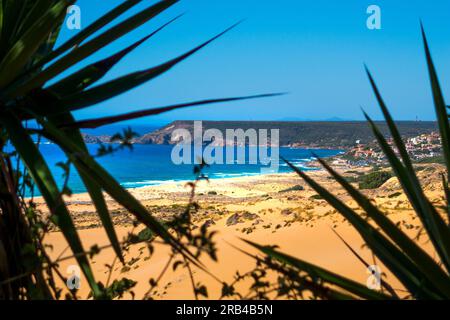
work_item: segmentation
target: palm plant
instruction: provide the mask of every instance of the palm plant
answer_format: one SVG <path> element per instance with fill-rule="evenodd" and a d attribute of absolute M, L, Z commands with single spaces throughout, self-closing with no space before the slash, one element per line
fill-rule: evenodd
<path fill-rule="evenodd" d="M 73 112 L 107 100 L 151 80 L 167 71 L 234 27 L 229 28 L 211 39 L 189 51 L 160 65 L 125 75 L 100 84 L 95 85 L 110 69 L 135 48 L 178 18 L 173 19 L 145 37 L 119 52 L 62 77 L 63 73 L 70 68 L 74 67 L 99 50 L 150 20 L 174 5 L 178 0 L 163 0 L 143 9 L 111 27 L 105 27 L 138 4 L 142 0 L 127 0 L 107 13 L 55 49 L 55 43 L 64 20 L 68 7 L 74 4 L 76 0 L 0 0 L 0 130 L 1 134 L 0 175 L 0 298 L 6 299 L 29 298 L 54 298 L 60 296 L 51 275 L 55 273 L 63 278 L 56 267 L 50 262 L 42 241 L 43 222 L 32 202 L 24 198 L 23 186 L 27 185 L 38 188 L 50 211 L 51 220 L 62 232 L 90 286 L 94 298 L 104 298 L 104 292 L 95 279 L 76 228 L 63 199 L 66 189 L 59 190 L 43 155 L 34 141 L 33 136 L 44 137 L 58 145 L 65 153 L 71 165 L 77 170 L 94 205 L 117 257 L 123 261 L 121 249 L 104 197 L 104 191 L 131 213 L 142 223 L 190 261 L 197 263 L 196 257 L 161 224 L 90 155 L 80 133 L 80 128 L 91 128 L 120 121 L 156 114 L 184 107 L 264 96 L 242 97 L 197 101 L 151 109 L 108 117 L 78 121 L 74 117 Z M 29 120 L 38 123 L 38 129 L 26 126 Z M 10 143 L 15 151 L 9 154 L 4 148 Z M 19 165 L 12 165 L 14 156 L 19 160 Z"/>
<path fill-rule="evenodd" d="M 332 177 L 337 181 L 365 212 L 370 221 L 363 218 L 355 211 L 312 179 L 300 169 L 287 161 L 288 165 L 301 177 L 321 196 L 351 223 L 370 249 L 402 284 L 413 298 L 422 299 L 450 299 L 450 208 L 449 204 L 450 140 L 449 117 L 424 31 L 422 26 L 422 35 L 434 103 L 441 139 L 447 174 L 441 177 L 447 205 L 444 214 L 435 207 L 425 195 L 399 132 L 387 108 L 370 72 L 366 69 L 369 80 L 389 128 L 396 150 L 392 148 L 368 115 L 364 114 L 378 142 L 390 164 L 421 223 L 438 257 L 437 261 L 398 227 L 365 196 L 320 158 L 319 161 Z M 276 249 L 247 241 L 251 245 L 264 253 L 264 260 L 258 260 L 270 269 L 275 269 L 301 288 L 309 290 L 314 296 L 322 298 L 349 299 L 355 298 L 364 299 L 396 299 L 400 297 L 383 279 L 381 285 L 382 291 L 374 291 L 359 283 L 313 264 L 283 253 Z M 357 256 L 362 262 L 368 265 L 362 258 Z M 352 248 L 346 243 L 347 247 Z"/>

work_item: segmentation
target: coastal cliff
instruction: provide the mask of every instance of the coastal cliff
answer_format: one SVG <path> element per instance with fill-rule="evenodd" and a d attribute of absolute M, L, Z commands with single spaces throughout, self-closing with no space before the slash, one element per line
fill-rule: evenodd
<path fill-rule="evenodd" d="M 203 131 L 209 129 L 217 129 L 225 136 L 226 129 L 241 129 L 245 131 L 249 129 L 253 129 L 257 130 L 266 129 L 270 137 L 270 129 L 279 129 L 279 142 L 281 146 L 299 147 L 342 148 L 347 148 L 353 146 L 357 140 L 363 144 L 371 142 L 374 140 L 371 130 L 366 122 L 362 121 L 328 122 L 280 121 L 202 121 Z M 194 121 L 175 121 L 153 132 L 145 134 L 133 140 L 133 143 L 146 144 L 175 144 L 180 139 L 171 140 L 172 132 L 177 129 L 187 129 L 193 136 Z M 416 136 L 422 134 L 428 134 L 437 130 L 436 122 L 428 122 L 400 121 L 397 124 L 402 135 L 406 138 Z M 378 126 L 384 135 L 389 136 L 388 128 L 384 122 L 377 122 Z"/>

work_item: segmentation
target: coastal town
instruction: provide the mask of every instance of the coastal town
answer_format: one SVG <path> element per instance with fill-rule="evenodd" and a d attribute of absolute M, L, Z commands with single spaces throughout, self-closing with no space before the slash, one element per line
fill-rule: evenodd
<path fill-rule="evenodd" d="M 413 161 L 420 162 L 426 162 L 433 159 L 438 161 L 439 158 L 442 154 L 442 149 L 441 140 L 438 132 L 433 132 L 429 133 L 424 133 L 416 136 L 405 138 L 404 143 L 407 151 Z M 378 165 L 386 164 L 387 160 L 386 157 L 382 150 L 379 146 L 376 141 L 368 143 L 362 143 L 360 139 L 355 141 L 355 146 L 349 149 L 336 161 L 359 166 Z M 392 138 L 388 138 L 387 141 L 391 147 L 394 145 Z M 394 151 L 398 151 L 394 147 Z"/>
<path fill-rule="evenodd" d="M 308 122 L 281 122 L 268 124 L 264 122 L 255 122 L 203 121 L 204 129 L 218 128 L 218 133 L 224 133 L 231 128 L 238 128 L 236 132 L 240 131 L 244 141 L 250 145 L 258 144 L 248 139 L 250 131 L 261 130 L 271 130 L 275 128 L 279 130 L 278 146 L 298 149 L 327 149 L 340 150 L 344 152 L 332 160 L 334 165 L 354 166 L 361 167 L 387 164 L 387 159 L 365 122 L 324 122 L 320 123 Z M 442 158 L 442 150 L 439 132 L 434 122 L 410 122 L 397 122 L 407 151 L 414 162 L 440 162 Z M 172 134 L 184 129 L 189 135 L 193 131 L 194 121 L 175 121 L 159 129 L 130 139 L 130 144 L 175 144 L 179 139 L 173 139 Z M 97 144 L 105 144 L 116 143 L 119 141 L 112 141 L 110 135 L 95 135 L 83 133 L 83 137 L 86 143 Z M 381 122 L 377 124 L 381 132 L 386 138 L 389 145 L 393 146 L 393 140 L 389 136 L 389 131 L 385 123 Z M 220 139 L 214 141 L 213 145 L 227 145 L 226 140 Z M 314 161 L 308 165 L 315 166 Z M 237 144 L 234 139 L 231 144 Z M 261 145 L 267 145 L 267 141 Z"/>

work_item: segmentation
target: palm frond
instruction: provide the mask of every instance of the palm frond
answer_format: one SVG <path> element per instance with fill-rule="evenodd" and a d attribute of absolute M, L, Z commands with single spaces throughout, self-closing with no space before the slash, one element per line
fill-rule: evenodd
<path fill-rule="evenodd" d="M 227 98 L 215 99 L 210 99 L 191 102 L 173 105 L 142 110 L 119 115 L 100 118 L 90 119 L 80 121 L 72 123 L 68 123 L 61 124 L 61 127 L 93 128 L 96 128 L 101 126 L 123 121 L 139 118 L 151 115 L 156 115 L 167 112 L 183 108 L 195 106 L 205 105 L 235 101 L 251 99 L 265 98 L 278 96 L 284 93 L 274 93 L 272 94 L 264 94 L 249 96 Z"/>
<path fill-rule="evenodd" d="M 167 26 L 177 20 L 182 15 L 179 15 L 163 25 L 151 33 L 122 50 L 104 59 L 89 65 L 61 80 L 46 89 L 61 97 L 77 93 L 92 85 L 99 80 L 111 69 L 127 55 L 147 40 L 155 35 Z"/>
<path fill-rule="evenodd" d="M 429 75 L 433 97 L 436 115 L 438 121 L 444 156 L 445 161 L 447 168 L 447 179 L 450 180 L 450 127 L 447 115 L 446 107 L 435 68 L 433 62 L 424 29 L 421 23 L 421 29 L 425 52 Z"/>
<path fill-rule="evenodd" d="M 121 94 L 157 77 L 166 72 L 176 65 L 189 57 L 226 33 L 238 25 L 240 23 L 236 23 L 222 32 L 202 44 L 182 55 L 158 66 L 128 74 L 112 80 L 92 88 L 61 99 L 61 102 L 65 105 L 72 111 L 78 110 L 101 102 Z"/>
<path fill-rule="evenodd" d="M 301 177 L 320 195 L 352 224 L 370 249 L 407 289 L 414 298 L 437 299 L 450 299 L 450 230 L 445 220 L 425 195 L 399 131 L 379 91 L 371 74 L 366 67 L 366 72 L 391 134 L 394 146 L 390 145 L 377 126 L 364 111 L 364 114 L 377 141 L 399 181 L 415 212 L 420 219 L 434 248 L 438 255 L 440 261 L 436 261 L 423 249 L 387 217 L 365 196 L 355 188 L 342 176 L 335 171 L 323 160 L 316 156 L 318 160 L 331 175 L 346 191 L 351 197 L 364 211 L 373 222 L 374 226 L 360 217 L 358 212 L 352 209 L 301 170 L 285 160 L 290 167 Z M 442 176 L 443 190 L 447 205 L 447 217 L 450 222 L 449 189 L 448 185 L 450 154 L 448 112 L 448 108 L 445 104 L 431 56 L 425 34 L 422 26 L 422 34 L 424 42 L 425 52 L 441 138 L 447 174 Z M 272 248 L 253 245 L 268 256 L 274 258 L 279 258 L 281 253 L 275 252 Z M 312 274 L 319 270 L 324 270 L 317 266 L 307 266 L 312 269 L 305 271 Z M 367 263 L 342 239 L 346 245 L 366 266 Z M 292 264 L 293 257 L 290 257 L 288 263 Z M 335 284 L 341 288 L 346 288 L 340 284 Z M 305 272 L 303 267 L 299 271 Z"/>
<path fill-rule="evenodd" d="M 310 275 L 312 277 L 321 279 L 327 283 L 337 286 L 356 296 L 364 299 L 383 300 L 389 300 L 394 298 L 391 296 L 374 291 L 359 283 L 347 278 L 343 277 L 338 274 L 329 271 L 318 266 L 283 253 L 268 246 L 263 246 L 248 240 L 242 239 L 248 244 L 270 257 L 284 263 Z"/>
<path fill-rule="evenodd" d="M 0 121 L 10 134 L 11 141 L 21 156 L 46 202 L 52 216 L 52 220 L 61 230 L 65 238 L 74 254 L 92 290 L 94 297 L 101 297 L 101 291 L 96 282 L 91 268 L 89 262 L 84 254 L 85 251 L 70 215 L 60 192 L 57 187 L 56 183 L 42 155 L 18 120 L 12 115 L 2 114 Z"/>
<path fill-rule="evenodd" d="M 431 256 L 430 256 L 403 232 L 382 212 L 365 196 L 356 189 L 343 177 L 334 170 L 322 159 L 321 159 L 316 155 L 318 160 L 331 175 L 348 193 L 377 225 L 410 259 L 416 263 L 417 267 L 421 270 L 423 277 L 427 278 L 430 281 L 447 295 L 450 295 L 450 285 L 448 282 L 448 275 L 435 262 Z"/>
<path fill-rule="evenodd" d="M 224 32 L 186 53 L 162 65 L 116 79 L 101 85 L 93 86 L 129 53 L 151 37 L 179 18 L 179 15 L 145 37 L 114 54 L 81 68 L 46 88 L 48 82 L 123 36 L 129 33 L 174 5 L 178 0 L 163 0 L 150 5 L 111 27 L 106 27 L 142 0 L 127 0 L 111 10 L 58 47 L 54 48 L 67 9 L 75 0 L 34 0 L 12 1 L 0 0 L 0 129 L 5 143 L 11 142 L 18 159 L 18 166 L 25 165 L 24 175 L 31 187 L 37 186 L 51 213 L 53 223 L 61 230 L 90 285 L 94 298 L 106 298 L 104 289 L 95 280 L 77 231 L 62 196 L 64 189 L 59 191 L 43 155 L 30 137 L 31 133 L 41 135 L 53 142 L 61 149 L 78 172 L 96 210 L 117 257 L 123 261 L 122 250 L 105 199 L 104 193 L 108 194 L 176 252 L 182 254 L 186 261 L 208 272 L 189 247 L 173 235 L 173 231 L 150 214 L 144 206 L 127 191 L 89 154 L 78 127 L 89 126 L 93 127 L 105 124 L 164 112 L 184 107 L 270 96 L 275 94 L 204 100 L 109 117 L 84 121 L 76 121 L 71 111 L 92 105 L 123 93 L 167 71 L 223 34 Z M 0 274 L 0 283 L 14 283 L 18 290 L 8 291 L 7 296 L 16 297 L 23 291 L 26 298 L 33 298 L 29 283 L 41 286 L 42 296 L 58 298 L 59 293 L 54 286 L 53 278 L 39 282 L 43 279 L 36 272 L 32 274 L 34 278 L 25 284 L 21 283 L 22 275 L 11 261 L 13 274 Z M 35 120 L 41 128 L 30 130 L 25 127 L 28 120 Z M 25 207 L 11 214 L 25 215 L 28 208 L 24 200 L 25 195 L 20 195 Z M 48 257 L 44 257 L 40 264 L 48 263 L 48 268 L 53 268 Z M 9 189 L 10 196 L 18 196 L 17 190 Z M 50 287 L 55 296 L 44 294 Z M 2 224 L 4 205 L 0 213 L 0 224 Z M 44 250 L 36 249 L 36 254 L 44 254 Z M 0 285 L 0 296 L 5 292 Z"/>
<path fill-rule="evenodd" d="M 58 22 L 63 19 L 67 8 L 75 0 L 64 0 L 58 2 L 46 11 L 44 15 L 37 19 L 37 21 L 19 38 L 15 42 L 0 63 L 0 87 L 3 87 L 12 81 L 17 75 L 21 73 L 24 67 L 39 48 L 42 43 L 49 35 L 55 27 L 55 21 Z"/>
<path fill-rule="evenodd" d="M 75 48 L 69 53 L 50 65 L 41 72 L 22 83 L 16 83 L 12 86 L 7 88 L 5 94 L 7 96 L 19 96 L 24 94 L 33 89 L 43 86 L 46 82 L 60 74 L 75 64 L 83 60 L 120 37 L 128 33 L 156 16 L 176 3 L 179 0 L 165 0 L 157 3 L 144 10 L 141 11 L 115 26 L 107 30 L 93 39 Z"/>
<path fill-rule="evenodd" d="M 432 283 L 431 284 L 412 261 L 388 239 L 362 218 L 353 210 L 312 179 L 300 169 L 289 162 L 285 160 L 288 165 L 320 195 L 349 221 L 367 244 L 384 264 L 390 269 L 408 290 L 414 293 L 416 297 L 421 298 L 431 297 L 436 299 L 445 297 Z"/>

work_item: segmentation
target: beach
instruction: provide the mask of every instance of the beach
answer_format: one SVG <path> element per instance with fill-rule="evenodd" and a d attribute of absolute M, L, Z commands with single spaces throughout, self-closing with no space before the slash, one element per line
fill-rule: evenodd
<path fill-rule="evenodd" d="M 208 298 L 217 299 L 221 296 L 222 282 L 232 283 L 237 271 L 242 274 L 253 269 L 256 261 L 241 251 L 257 254 L 242 238 L 264 245 L 277 245 L 281 251 L 365 284 L 369 275 L 366 267 L 335 234 L 334 229 L 367 263 L 378 265 L 389 283 L 401 294 L 402 286 L 373 255 L 365 246 L 360 236 L 341 215 L 322 199 L 294 173 L 273 174 L 212 180 L 199 182 L 195 191 L 195 200 L 200 206 L 191 219 L 195 230 L 206 223 L 207 231 L 215 231 L 214 239 L 217 249 L 217 263 L 204 254 L 200 259 L 208 273 L 193 266 L 192 275 L 195 283 L 205 285 L 208 290 Z M 87 194 L 77 194 L 65 198 L 86 250 L 97 244 L 102 250 L 89 259 L 97 280 L 105 284 L 124 277 L 137 282 L 132 295 L 127 292 L 123 298 L 182 299 L 194 299 L 191 276 L 186 268 L 180 267 L 175 270 L 169 266 L 157 285 L 149 294 L 149 280 L 158 278 L 167 265 L 171 250 L 167 245 L 156 243 L 151 257 L 145 243 L 131 245 L 128 251 L 124 252 L 126 265 L 122 265 L 115 257 L 113 250 L 108 246 L 109 242 Z M 149 211 L 152 215 L 162 220 L 168 220 L 182 213 L 191 196 L 191 189 L 183 182 L 173 182 L 160 185 L 128 189 Z M 414 213 L 396 178 L 392 177 L 377 189 L 362 190 L 386 215 L 414 239 L 421 231 L 421 223 Z M 440 175 L 444 167 L 431 163 L 417 170 L 426 194 L 437 207 L 444 204 Z M 107 203 L 120 240 L 125 239 L 130 232 L 136 233 L 144 227 L 134 223 L 135 219 L 107 196 Z M 49 255 L 54 259 L 60 259 L 61 270 L 66 270 L 70 265 L 75 264 L 70 252 L 62 235 L 57 229 L 45 235 L 44 243 L 51 245 Z M 324 170 L 315 170 L 307 173 L 352 208 L 359 209 L 356 204 L 334 180 L 330 179 Z M 337 166 L 337 171 L 346 176 L 366 174 L 372 169 L 365 167 Z M 80 298 L 87 298 L 89 293 L 88 283 L 83 278 L 78 294 Z M 237 287 L 245 298 L 248 291 L 248 282 L 243 281 Z M 416 240 L 427 250 L 431 250 L 424 235 Z M 45 212 L 45 206 L 40 198 L 35 198 L 39 208 Z"/>

